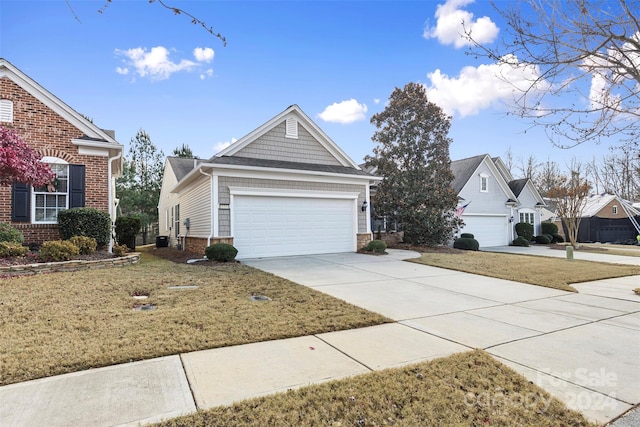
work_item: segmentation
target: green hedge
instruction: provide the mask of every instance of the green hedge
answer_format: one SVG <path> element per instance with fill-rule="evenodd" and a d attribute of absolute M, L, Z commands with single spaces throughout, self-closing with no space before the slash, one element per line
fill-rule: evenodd
<path fill-rule="evenodd" d="M 22 232 L 21 232 L 9 224 L 0 221 L 0 242 L 11 242 L 15 243 L 22 244 L 24 240 Z"/>
<path fill-rule="evenodd" d="M 522 237 L 526 239 L 527 241 L 531 241 L 533 238 L 534 229 L 532 224 L 524 222 L 520 222 L 515 225 L 515 230 L 518 236 L 518 237 Z"/>
<path fill-rule="evenodd" d="M 120 216 L 116 218 L 115 227 L 116 239 L 119 245 L 126 245 L 129 249 L 134 250 L 136 249 L 135 239 L 141 228 L 141 221 L 139 217 L 129 216 Z"/>
<path fill-rule="evenodd" d="M 73 208 L 58 212 L 58 226 L 61 238 L 67 240 L 74 236 L 85 236 L 93 238 L 96 240 L 98 247 L 103 247 L 109 244 L 111 233 L 111 221 L 109 213 L 92 208 Z"/>
<path fill-rule="evenodd" d="M 529 240 L 528 240 L 525 238 L 520 236 L 513 240 L 512 245 L 515 246 L 521 246 L 528 247 L 529 245 Z"/>
<path fill-rule="evenodd" d="M 558 227 L 555 223 L 549 222 L 542 222 L 541 225 L 541 230 L 542 234 L 547 234 L 551 235 L 559 233 L 558 232 Z"/>
<path fill-rule="evenodd" d="M 382 254 L 386 252 L 387 246 L 385 242 L 381 240 L 376 239 L 369 242 L 363 249 L 364 251 L 377 253 Z"/>
<path fill-rule="evenodd" d="M 552 234 L 553 239 L 552 242 L 555 243 L 563 243 L 565 240 L 563 236 L 562 235 L 555 233 L 557 234 Z"/>
<path fill-rule="evenodd" d="M 460 237 L 463 238 L 469 238 L 474 239 L 474 234 L 470 233 L 461 233 Z"/>
<path fill-rule="evenodd" d="M 478 251 L 479 249 L 479 243 L 476 239 L 466 237 L 462 237 L 455 240 L 454 243 L 453 247 L 457 249 L 469 250 Z"/>
<path fill-rule="evenodd" d="M 56 240 L 58 241 L 46 241 L 40 246 L 39 253 L 40 260 L 46 262 L 54 262 L 67 261 L 79 254 L 79 248 L 69 241 Z"/>
<path fill-rule="evenodd" d="M 543 234 L 535 237 L 535 239 L 536 243 L 541 244 L 547 244 L 551 243 L 551 238 L 547 235 Z"/>
<path fill-rule="evenodd" d="M 20 243 L 16 242 L 4 241 L 0 241 L 0 258 L 10 257 L 23 256 L 27 255 L 30 251 L 28 247 L 24 246 Z"/>
<path fill-rule="evenodd" d="M 222 262 L 228 262 L 234 260 L 238 252 L 238 250 L 233 246 L 229 244 L 223 243 L 217 243 L 209 246 L 205 249 L 205 254 L 208 259 L 217 261 Z"/>

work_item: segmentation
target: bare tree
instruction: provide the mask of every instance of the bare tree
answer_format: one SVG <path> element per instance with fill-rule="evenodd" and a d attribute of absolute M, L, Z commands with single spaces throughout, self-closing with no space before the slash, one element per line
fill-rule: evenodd
<path fill-rule="evenodd" d="M 509 146 L 502 159 L 505 166 L 509 172 L 513 175 L 515 164 L 514 156 L 512 151 L 511 146 Z"/>
<path fill-rule="evenodd" d="M 553 199 L 556 206 L 556 214 L 562 221 L 565 231 L 567 237 L 574 248 L 578 248 L 577 238 L 583 210 L 585 202 L 590 190 L 590 185 L 583 176 L 583 168 L 582 164 L 574 159 L 569 166 L 570 171 L 568 176 L 563 176 L 559 185 L 553 188 L 548 192 L 548 196 Z"/>
<path fill-rule="evenodd" d="M 522 158 L 519 158 L 519 163 L 518 168 L 520 172 L 520 178 L 528 178 L 534 180 L 537 173 L 536 171 L 540 166 L 540 164 L 537 160 L 534 155 L 529 155 L 526 159 Z"/>
<path fill-rule="evenodd" d="M 513 85 L 515 98 L 514 113 L 546 129 L 548 137 L 556 146 L 569 147 L 588 141 L 600 141 L 615 135 L 622 139 L 635 137 L 640 129 L 640 11 L 636 1 L 616 0 L 605 2 L 597 0 L 522 0 L 515 2 L 497 2 L 496 9 L 508 24 L 498 45 L 490 48 L 476 43 L 470 54 L 486 57 L 503 65 L 504 79 Z M 464 29 L 467 37 L 473 42 L 473 35 L 468 27 Z M 520 77 L 517 81 L 513 79 L 514 74 Z"/>
<path fill-rule="evenodd" d="M 543 197 L 548 197 L 550 190 L 558 187 L 561 185 L 563 178 L 560 168 L 557 162 L 547 159 L 547 161 L 540 164 L 540 168 L 533 181 L 537 189 Z"/>
<path fill-rule="evenodd" d="M 601 162 L 595 173 L 604 191 L 611 194 L 615 194 L 627 200 L 635 200 L 640 199 L 640 158 L 634 152 L 634 147 L 624 146 L 616 148 L 612 154 L 604 157 Z"/>

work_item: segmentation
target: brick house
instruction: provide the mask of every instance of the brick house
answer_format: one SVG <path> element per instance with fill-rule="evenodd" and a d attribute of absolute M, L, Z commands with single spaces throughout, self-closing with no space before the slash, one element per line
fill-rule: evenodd
<path fill-rule="evenodd" d="M 0 126 L 12 129 L 32 148 L 42 156 L 42 161 L 48 163 L 57 175 L 56 186 L 52 191 L 15 182 L 12 186 L 0 186 L 0 222 L 9 223 L 24 234 L 25 243 L 41 243 L 45 241 L 59 239 L 57 223 L 57 213 L 62 210 L 75 207 L 89 207 L 108 212 L 114 222 L 116 209 L 115 179 L 122 171 L 123 146 L 116 141 L 112 132 L 101 129 L 52 94 L 5 59 L 0 58 Z"/>

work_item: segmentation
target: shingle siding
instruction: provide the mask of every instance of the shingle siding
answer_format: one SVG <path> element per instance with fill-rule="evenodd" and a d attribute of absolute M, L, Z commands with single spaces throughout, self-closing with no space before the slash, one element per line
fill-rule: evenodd
<path fill-rule="evenodd" d="M 283 122 L 236 153 L 233 156 L 262 159 L 289 161 L 304 163 L 309 163 L 329 165 L 341 165 L 339 161 L 329 153 L 299 122 L 298 129 L 298 139 L 285 138 L 285 120 Z"/>

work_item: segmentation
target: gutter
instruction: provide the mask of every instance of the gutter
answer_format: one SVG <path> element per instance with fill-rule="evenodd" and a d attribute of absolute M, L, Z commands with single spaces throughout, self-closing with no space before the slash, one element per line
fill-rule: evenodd
<path fill-rule="evenodd" d="M 121 159 L 123 154 L 121 149 L 118 154 L 112 157 L 109 157 L 108 162 L 108 209 L 112 224 L 111 236 L 108 250 L 111 254 L 113 247 L 113 228 L 115 221 L 116 211 L 114 203 L 115 187 L 115 179 L 112 175 L 112 162 Z"/>

